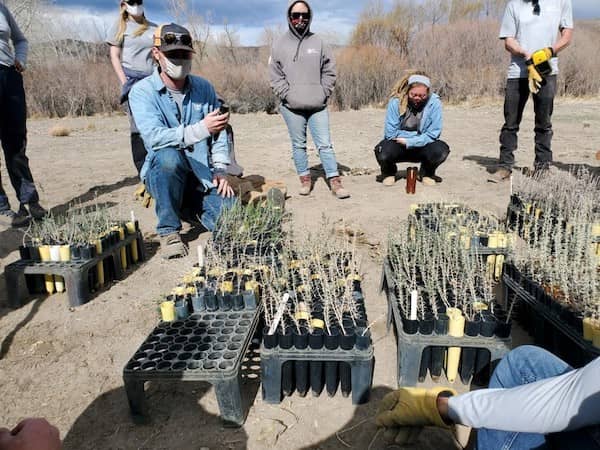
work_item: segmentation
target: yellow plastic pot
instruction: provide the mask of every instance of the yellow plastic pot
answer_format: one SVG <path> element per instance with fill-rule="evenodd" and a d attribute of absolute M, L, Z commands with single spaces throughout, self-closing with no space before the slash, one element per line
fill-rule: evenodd
<path fill-rule="evenodd" d="M 137 240 L 138 239 L 134 239 L 132 243 L 130 244 L 131 250 L 132 259 L 133 263 L 137 263 L 139 259 Z M 126 228 L 128 233 L 132 235 L 136 233 L 136 228 L 135 223 L 130 221 L 126 223 Z"/>
<path fill-rule="evenodd" d="M 491 278 L 495 276 L 496 266 L 496 259 L 497 259 L 496 255 L 489 255 L 486 260 L 487 264 L 486 269 L 487 275 Z M 489 234 L 488 241 L 488 248 L 498 248 L 498 233 L 494 232 Z"/>
<path fill-rule="evenodd" d="M 160 304 L 161 314 L 162 320 L 165 322 L 171 322 L 175 320 L 175 305 L 173 301 L 165 301 Z"/>
<path fill-rule="evenodd" d="M 54 278 L 52 274 L 44 274 L 46 292 L 49 294 L 54 294 L 55 290 Z M 40 259 L 44 262 L 51 261 L 50 250 L 50 245 L 39 245 Z"/>
<path fill-rule="evenodd" d="M 127 258 L 126 247 L 122 246 L 120 250 L 121 262 L 123 270 L 127 270 Z M 125 238 L 125 229 L 123 226 L 119 226 L 121 227 L 118 227 L 119 237 L 122 242 Z"/>
<path fill-rule="evenodd" d="M 61 260 L 60 255 L 60 247 L 62 246 L 56 245 L 51 245 L 50 248 L 50 260 L 55 262 L 59 262 Z M 60 293 L 64 292 L 64 277 L 57 275 L 55 275 L 54 278 L 56 293 Z"/>
<path fill-rule="evenodd" d="M 600 349 L 600 321 L 596 321 L 594 324 L 593 329 L 593 338 L 592 340 L 594 347 Z"/>
<path fill-rule="evenodd" d="M 96 267 L 97 272 L 98 284 L 99 287 L 103 287 L 105 282 L 104 272 L 103 261 L 101 260 Z M 95 242 L 96 252 L 99 256 L 103 251 L 102 243 L 100 239 L 95 240 Z"/>
<path fill-rule="evenodd" d="M 591 317 L 585 317 L 583 320 L 583 336 L 584 340 L 592 342 L 593 340 L 593 335 L 594 325 L 597 325 L 597 320 L 596 320 Z"/>
<path fill-rule="evenodd" d="M 62 262 L 67 262 L 71 260 L 70 245 L 60 245 L 59 248 L 59 260 Z M 55 276 L 55 284 L 57 292 L 61 293 L 65 291 L 65 284 L 63 276 Z"/>
<path fill-rule="evenodd" d="M 449 317 L 449 328 L 448 335 L 454 337 L 463 337 L 464 333 L 465 319 L 460 310 L 453 308 L 448 308 L 447 313 Z M 458 373 L 461 351 L 461 347 L 449 347 L 447 354 L 447 364 L 446 371 L 448 380 L 451 384 L 456 380 Z"/>

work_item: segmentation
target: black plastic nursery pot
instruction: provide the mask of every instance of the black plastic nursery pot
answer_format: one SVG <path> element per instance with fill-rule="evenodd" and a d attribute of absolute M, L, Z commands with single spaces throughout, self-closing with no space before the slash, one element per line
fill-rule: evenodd
<path fill-rule="evenodd" d="M 265 347 L 265 348 L 270 349 L 275 348 L 278 344 L 278 338 L 277 340 L 278 335 L 277 333 L 269 334 L 269 327 L 265 327 L 263 330 L 263 343 Z"/>
<path fill-rule="evenodd" d="M 431 365 L 431 347 L 426 347 L 422 352 L 420 365 L 418 379 L 421 383 L 425 380 L 428 370 Z M 427 313 L 419 323 L 419 333 L 423 335 L 432 335 L 434 328 L 434 323 L 435 319 L 432 313 Z"/>
<path fill-rule="evenodd" d="M 444 366 L 446 347 L 440 346 L 433 346 L 431 349 L 431 358 L 430 373 L 433 380 L 437 381 L 441 375 Z M 447 314 L 443 313 L 438 313 L 438 317 L 434 320 L 434 330 L 436 335 L 447 335 L 449 324 L 449 318 Z"/>
<path fill-rule="evenodd" d="M 460 371 L 460 377 L 463 383 L 464 384 L 468 384 L 475 370 L 475 365 L 478 349 L 471 347 L 463 347 L 461 352 Z M 464 332 L 465 336 L 475 337 L 479 335 L 480 331 L 481 322 L 479 318 L 475 318 L 477 319 L 465 321 L 465 327 Z"/>
<path fill-rule="evenodd" d="M 417 320 L 412 320 L 404 318 L 402 318 L 402 323 L 404 332 L 411 335 L 416 334 L 419 328 L 419 321 Z"/>
<path fill-rule="evenodd" d="M 299 360 L 294 361 L 296 390 L 301 397 L 304 397 L 307 393 L 309 389 L 309 361 Z M 294 346 L 296 349 L 303 350 L 308 347 L 308 330 L 301 326 L 300 329 L 294 328 L 293 331 L 293 336 Z"/>
<path fill-rule="evenodd" d="M 344 397 L 348 397 L 351 392 L 351 365 L 345 362 L 340 362 L 339 367 L 340 389 Z M 351 350 L 355 347 L 356 341 L 356 334 L 354 328 L 348 328 L 345 330 L 346 334 L 341 335 L 340 342 L 340 347 L 344 350 Z"/>
<path fill-rule="evenodd" d="M 206 307 L 207 311 L 213 312 L 218 310 L 219 306 L 217 298 L 214 292 L 210 291 L 207 291 L 205 295 L 205 299 Z"/>
<path fill-rule="evenodd" d="M 314 396 L 319 396 L 323 390 L 324 386 L 323 369 L 323 361 L 310 361 L 310 383 L 312 392 Z M 324 336 L 323 329 L 317 328 L 313 328 L 313 331 L 308 336 L 309 347 L 314 350 L 322 350 L 324 343 Z"/>
<path fill-rule="evenodd" d="M 204 289 L 198 289 L 196 295 L 191 297 L 193 298 L 191 300 L 192 304 L 192 308 L 194 312 L 194 313 L 201 312 L 206 310 L 206 300 L 205 296 L 206 294 L 206 290 Z"/>
<path fill-rule="evenodd" d="M 283 394 L 286 396 L 291 396 L 294 390 L 294 361 L 287 361 L 282 364 L 282 380 L 281 385 Z M 294 338 L 291 329 L 287 327 L 284 333 L 280 333 L 278 337 L 280 348 L 288 350 L 294 346 Z"/>
<path fill-rule="evenodd" d="M 233 295 L 233 310 L 235 311 L 239 311 L 244 309 L 244 298 L 242 294 L 237 294 Z"/>
<path fill-rule="evenodd" d="M 339 365 L 337 361 L 325 361 L 325 382 L 327 394 L 332 397 L 336 394 L 339 381 L 338 369 Z M 340 344 L 340 330 L 336 327 L 330 327 L 330 329 L 324 333 L 324 342 L 325 348 L 329 350 L 336 350 Z"/>
<path fill-rule="evenodd" d="M 480 347 L 477 351 L 473 382 L 479 385 L 486 385 L 489 377 L 491 357 L 489 350 Z M 480 336 L 488 338 L 493 337 L 495 333 L 497 325 L 497 320 L 492 314 L 485 312 L 481 313 Z"/>

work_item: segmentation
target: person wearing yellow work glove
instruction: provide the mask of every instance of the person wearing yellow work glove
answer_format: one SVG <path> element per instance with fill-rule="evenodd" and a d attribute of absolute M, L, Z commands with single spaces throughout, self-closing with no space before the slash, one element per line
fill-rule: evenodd
<path fill-rule="evenodd" d="M 559 73 L 558 55 L 570 44 L 573 34 L 572 0 L 507 0 L 498 36 L 503 41 L 505 50 L 510 54 L 510 63 L 508 67 L 504 96 L 504 122 L 499 137 L 500 145 L 498 162 L 494 176 L 490 181 L 501 183 L 508 181 L 515 164 L 515 153 L 519 147 L 518 134 L 526 105 L 530 98 L 534 105 L 535 158 L 533 162 L 534 172 L 545 173 L 553 163 L 552 140 L 553 135 L 552 120 Z"/>
<path fill-rule="evenodd" d="M 386 395 L 380 403 L 375 421 L 378 427 L 397 429 L 398 433 L 394 442 L 400 444 L 407 444 L 416 441 L 423 426 L 435 426 L 449 429 L 450 424 L 442 415 L 445 407 L 440 408 L 444 402 L 439 402 L 440 399 L 456 395 L 456 391 L 450 388 L 438 387 L 431 389 L 404 387 Z"/>

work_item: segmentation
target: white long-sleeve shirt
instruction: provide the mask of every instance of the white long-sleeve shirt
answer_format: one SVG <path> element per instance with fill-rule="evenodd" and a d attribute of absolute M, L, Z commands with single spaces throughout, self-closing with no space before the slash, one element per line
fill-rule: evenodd
<path fill-rule="evenodd" d="M 546 434 L 578 429 L 594 425 L 600 425 L 600 357 L 581 368 L 555 377 L 508 389 L 484 389 L 449 398 L 449 416 L 454 422 L 477 428 L 483 428 L 508 431 Z"/>

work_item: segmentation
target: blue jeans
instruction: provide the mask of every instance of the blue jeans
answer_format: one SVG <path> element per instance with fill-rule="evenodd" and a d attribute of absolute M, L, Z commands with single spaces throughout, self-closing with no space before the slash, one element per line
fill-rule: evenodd
<path fill-rule="evenodd" d="M 196 180 L 193 168 L 198 162 L 185 156 L 184 150 L 163 149 L 158 151 L 146 175 L 145 184 L 155 201 L 155 209 L 158 219 L 157 232 L 160 236 L 164 236 L 175 233 L 181 230 L 181 212 L 187 188 L 187 197 L 186 202 L 192 211 L 198 215 L 201 223 L 208 231 L 213 231 L 217 220 L 221 212 L 222 208 L 231 206 L 235 200 L 221 197 L 217 192 L 216 188 L 201 191 L 202 187 Z"/>
<path fill-rule="evenodd" d="M 300 176 L 311 174 L 308 165 L 308 158 L 306 149 L 307 145 L 307 126 L 309 127 L 327 178 L 330 178 L 339 175 L 336 158 L 331 142 L 329 124 L 329 116 L 326 108 L 319 111 L 300 111 L 290 110 L 281 104 L 280 111 L 287 126 L 292 145 L 292 154 L 297 173 Z"/>
<path fill-rule="evenodd" d="M 533 346 L 521 346 L 508 353 L 497 366 L 490 380 L 489 388 L 510 388 L 557 376 L 573 370 L 570 366 L 557 357 L 543 349 Z M 580 430 L 549 435 L 511 432 L 485 429 L 479 429 L 477 436 L 477 450 L 525 450 L 534 449 L 538 450 L 555 448 L 562 449 L 576 449 L 580 450 L 599 449 L 585 430 Z"/>

